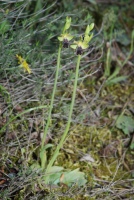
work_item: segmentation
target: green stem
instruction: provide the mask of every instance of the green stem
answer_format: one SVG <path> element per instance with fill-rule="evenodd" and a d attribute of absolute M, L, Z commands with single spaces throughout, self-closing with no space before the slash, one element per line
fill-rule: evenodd
<path fill-rule="evenodd" d="M 50 125 L 51 115 L 53 107 L 54 98 L 57 84 L 58 76 L 60 65 L 60 60 L 61 48 L 62 48 L 61 44 L 60 44 L 58 52 L 58 58 L 57 62 L 56 73 L 55 77 L 54 86 L 52 94 L 50 106 L 48 115 L 47 124 L 46 124 L 42 140 L 41 145 L 41 149 L 43 149 L 47 134 L 49 125 Z"/>
<path fill-rule="evenodd" d="M 47 167 L 46 172 L 47 174 L 50 170 L 50 169 L 55 161 L 59 153 L 59 151 L 61 148 L 65 140 L 69 130 L 71 121 L 72 114 L 75 100 L 77 86 L 78 78 L 79 69 L 81 57 L 81 55 L 78 56 L 78 57 L 76 69 L 75 78 L 74 87 L 73 91 L 72 100 L 71 102 L 69 115 L 67 124 L 64 132 L 58 145 L 54 153 L 54 154 L 51 159 Z M 45 178 L 45 182 L 48 183 L 49 176 L 48 176 Z"/>

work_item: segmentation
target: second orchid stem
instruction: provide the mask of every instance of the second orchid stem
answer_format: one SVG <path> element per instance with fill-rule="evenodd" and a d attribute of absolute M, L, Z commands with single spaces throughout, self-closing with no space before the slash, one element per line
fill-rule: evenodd
<path fill-rule="evenodd" d="M 49 109 L 48 117 L 44 132 L 43 137 L 41 143 L 41 149 L 43 149 L 46 139 L 47 133 L 48 133 L 48 129 L 50 124 L 52 111 L 53 108 L 54 98 L 56 90 L 58 77 L 60 65 L 60 60 L 61 50 L 62 48 L 61 43 L 59 47 L 58 54 L 57 65 L 55 78 L 53 90 L 52 94 L 51 101 Z M 45 159 L 44 161 L 40 161 L 42 162 L 41 165 L 44 170 L 45 164 Z"/>

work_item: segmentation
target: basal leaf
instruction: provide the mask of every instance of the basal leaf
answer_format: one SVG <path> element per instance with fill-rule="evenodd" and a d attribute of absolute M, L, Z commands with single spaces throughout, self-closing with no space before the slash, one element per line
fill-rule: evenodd
<path fill-rule="evenodd" d="M 124 115 L 120 115 L 122 116 L 119 116 L 116 122 L 116 127 L 120 129 L 127 135 L 132 132 L 134 131 L 134 119 L 132 117 Z"/>
<path fill-rule="evenodd" d="M 73 186 L 71 185 L 75 183 L 76 184 L 77 184 L 78 187 L 83 186 L 84 186 L 87 181 L 85 178 L 85 174 L 82 172 L 80 172 L 78 168 L 74 170 L 69 172 L 65 172 L 64 175 L 63 183 L 69 186 Z"/>
<path fill-rule="evenodd" d="M 127 79 L 127 76 L 119 76 L 121 77 L 117 77 L 106 81 L 106 85 L 110 85 L 115 84 L 119 82 L 124 81 Z"/>
<path fill-rule="evenodd" d="M 82 171 L 81 173 L 78 168 L 72 171 L 67 171 L 63 170 L 63 167 L 53 166 L 49 172 L 50 173 L 49 178 L 49 183 L 53 184 L 57 184 L 61 183 L 61 176 L 63 177 L 62 179 L 62 183 L 63 183 L 70 187 L 71 186 L 75 183 L 79 187 L 85 185 L 85 183 L 88 181 L 85 179 L 85 175 Z"/>
<path fill-rule="evenodd" d="M 107 80 L 109 81 L 110 80 L 114 78 L 118 75 L 120 71 L 120 67 L 116 67 L 114 71 L 109 77 Z"/>
<path fill-rule="evenodd" d="M 53 168 L 52 166 L 49 172 L 49 183 L 52 184 L 56 184 L 57 185 L 60 181 L 60 177 L 63 172 L 63 169 L 65 168 L 57 166 L 53 166 Z"/>

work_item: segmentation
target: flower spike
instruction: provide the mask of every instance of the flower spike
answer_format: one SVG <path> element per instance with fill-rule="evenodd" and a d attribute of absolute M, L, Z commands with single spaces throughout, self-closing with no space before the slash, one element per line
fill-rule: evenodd
<path fill-rule="evenodd" d="M 66 17 L 66 23 L 64 28 L 64 32 L 68 29 L 70 28 L 71 24 L 71 17 Z"/>
<path fill-rule="evenodd" d="M 63 48 L 68 48 L 69 46 L 69 41 L 74 37 L 68 33 L 67 34 L 67 30 L 70 28 L 71 22 L 71 17 L 66 17 L 66 22 L 62 33 L 58 38 L 58 40 L 62 42 L 63 46 Z"/>
<path fill-rule="evenodd" d="M 87 26 L 84 37 L 84 39 L 81 38 L 79 41 L 74 41 L 74 44 L 70 46 L 72 47 L 70 48 L 76 49 L 76 53 L 77 55 L 81 55 L 83 52 L 83 50 L 88 48 L 90 40 L 91 40 L 93 36 L 93 32 L 91 35 L 90 32 L 94 27 L 94 23 L 92 23 L 92 24 Z"/>

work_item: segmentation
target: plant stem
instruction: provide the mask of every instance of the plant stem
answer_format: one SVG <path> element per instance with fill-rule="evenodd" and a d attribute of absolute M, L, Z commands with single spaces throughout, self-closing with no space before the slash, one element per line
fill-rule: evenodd
<path fill-rule="evenodd" d="M 74 104 L 76 93 L 78 79 L 79 69 L 81 57 L 81 55 L 78 55 L 77 65 L 76 68 L 75 79 L 73 92 L 72 99 L 70 107 L 70 110 L 67 124 L 64 132 L 58 145 L 54 153 L 54 154 L 51 159 L 47 167 L 46 172 L 47 174 L 55 161 L 59 153 L 59 151 L 61 148 L 65 140 L 69 130 L 71 121 L 72 114 L 73 110 Z M 47 176 L 45 180 L 46 184 L 48 182 L 49 176 Z"/>
<path fill-rule="evenodd" d="M 46 124 L 42 140 L 41 145 L 41 150 L 44 146 L 44 145 L 46 138 L 48 130 L 49 124 L 50 126 L 51 115 L 53 107 L 54 98 L 57 84 L 58 76 L 60 65 L 60 60 L 61 48 L 62 48 L 61 44 L 60 44 L 58 52 L 58 57 L 56 71 L 55 79 L 54 84 L 52 95 L 51 100 L 49 111 L 48 115 L 47 124 Z"/>

